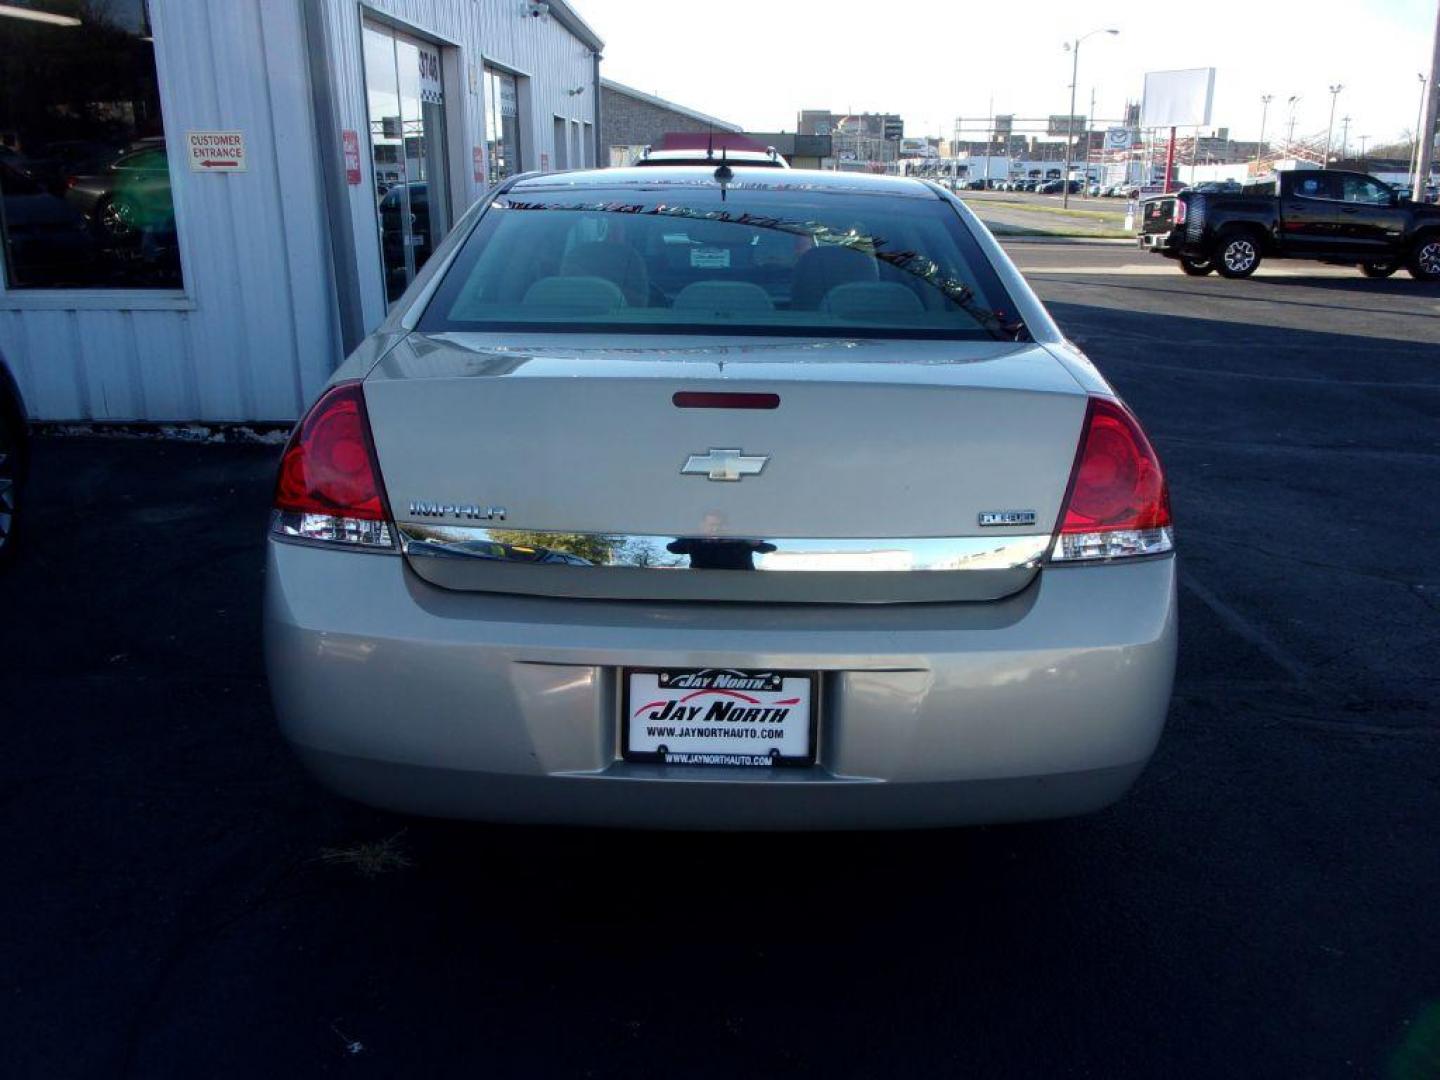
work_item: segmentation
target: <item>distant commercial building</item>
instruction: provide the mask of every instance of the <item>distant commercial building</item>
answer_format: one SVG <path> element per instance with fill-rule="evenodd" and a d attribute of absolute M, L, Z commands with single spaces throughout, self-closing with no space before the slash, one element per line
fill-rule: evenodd
<path fill-rule="evenodd" d="M 834 113 L 827 110 L 802 110 L 797 117 L 797 135 L 831 136 L 833 153 L 840 167 L 853 167 L 867 163 L 891 163 L 901 157 L 900 145 L 904 137 L 904 121 L 898 114 L 880 113 Z"/>
<path fill-rule="evenodd" d="M 600 120 L 601 145 L 608 148 L 608 163 L 611 167 L 628 165 L 641 156 L 647 146 L 659 148 L 668 133 L 740 133 L 740 126 L 602 77 Z"/>
<path fill-rule="evenodd" d="M 747 132 L 746 136 L 760 146 L 774 149 L 794 168 L 831 169 L 835 167 L 832 136 L 826 135 L 810 135 L 787 132 Z"/>

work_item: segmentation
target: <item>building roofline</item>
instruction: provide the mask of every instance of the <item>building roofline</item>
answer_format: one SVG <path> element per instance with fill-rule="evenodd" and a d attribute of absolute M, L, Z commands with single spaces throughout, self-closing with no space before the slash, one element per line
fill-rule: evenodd
<path fill-rule="evenodd" d="M 718 130 L 740 133 L 744 129 L 739 125 L 728 122 L 657 96 L 646 93 L 603 76 L 600 81 L 602 89 L 608 89 L 648 104 L 686 116 L 698 122 L 711 125 Z"/>
<path fill-rule="evenodd" d="M 603 52 L 604 42 L 566 0 L 548 0 L 551 13 L 557 21 L 596 53 Z"/>

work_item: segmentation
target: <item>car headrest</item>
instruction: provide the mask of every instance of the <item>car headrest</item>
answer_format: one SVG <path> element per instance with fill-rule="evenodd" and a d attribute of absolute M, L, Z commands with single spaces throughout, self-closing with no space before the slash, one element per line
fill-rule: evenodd
<path fill-rule="evenodd" d="M 924 313 L 924 306 L 915 293 L 902 284 L 890 282 L 845 283 L 829 290 L 822 301 L 821 310 L 840 319 L 875 322 L 908 321 Z"/>
<path fill-rule="evenodd" d="M 774 311 L 774 303 L 762 287 L 751 282 L 699 281 L 686 286 L 675 296 L 672 306 L 675 310 L 704 311 L 719 317 L 727 317 L 739 314 Z"/>
<path fill-rule="evenodd" d="M 648 270 L 644 258 L 633 248 L 626 244 L 612 241 L 593 241 L 579 244 L 564 255 L 560 268 L 561 274 L 567 276 L 591 276 L 608 280 L 620 288 L 629 306 L 644 306 L 648 303 L 649 285 Z"/>
<path fill-rule="evenodd" d="M 546 313 L 570 312 L 581 314 L 606 312 L 627 306 L 625 296 L 618 286 L 602 277 L 574 275 L 544 277 L 534 282 L 527 290 L 522 300 L 523 306 L 546 309 Z"/>
<path fill-rule="evenodd" d="M 816 310 L 824 296 L 836 286 L 851 282 L 876 282 L 879 276 L 878 262 L 871 254 L 842 245 L 822 245 L 808 250 L 796 261 L 792 279 L 791 308 L 797 310 Z"/>

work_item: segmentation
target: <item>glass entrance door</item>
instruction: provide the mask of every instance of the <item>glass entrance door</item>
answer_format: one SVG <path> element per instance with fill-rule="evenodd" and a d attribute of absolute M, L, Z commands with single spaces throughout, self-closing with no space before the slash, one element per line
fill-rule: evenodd
<path fill-rule="evenodd" d="M 364 25 L 364 65 L 382 261 L 387 301 L 395 301 L 413 279 L 450 227 L 450 194 L 445 159 L 445 112 L 440 51 L 436 46 L 405 35 L 390 27 L 367 21 Z"/>

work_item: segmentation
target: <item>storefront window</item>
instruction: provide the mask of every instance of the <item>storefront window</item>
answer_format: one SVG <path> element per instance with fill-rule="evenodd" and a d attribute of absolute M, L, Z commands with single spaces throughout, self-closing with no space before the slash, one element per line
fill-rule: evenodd
<path fill-rule="evenodd" d="M 181 288 L 182 278 L 150 25 L 145 0 L 27 0 L 0 5 L 0 238 L 3 242 L 5 284 L 10 288 Z"/>
<path fill-rule="evenodd" d="M 445 113 L 441 52 L 433 44 L 406 36 L 385 25 L 366 23 L 364 27 L 364 59 L 370 134 L 387 299 L 392 302 L 404 291 L 449 229 L 449 185 L 445 162 Z"/>
<path fill-rule="evenodd" d="M 520 171 L 520 157 L 517 77 L 509 73 L 486 66 L 484 87 L 488 168 L 488 182 L 494 184 Z"/>

